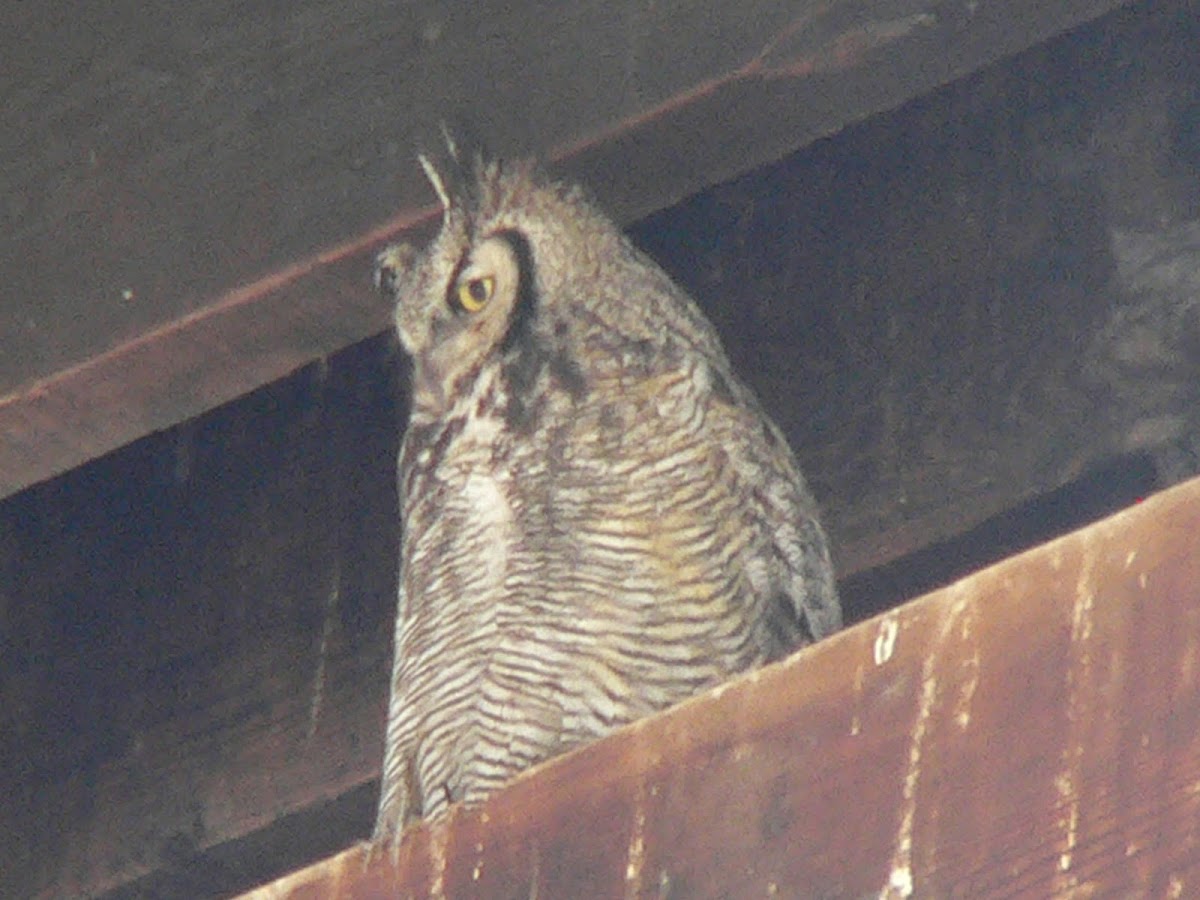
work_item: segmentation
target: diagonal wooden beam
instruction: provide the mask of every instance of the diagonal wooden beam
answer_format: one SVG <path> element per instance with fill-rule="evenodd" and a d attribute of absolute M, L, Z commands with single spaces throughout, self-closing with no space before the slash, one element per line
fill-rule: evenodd
<path fill-rule="evenodd" d="M 402 10 L 377 0 L 343 6 L 245 4 L 234 21 L 216 21 L 197 8 L 121 3 L 89 15 L 60 0 L 36 6 L 9 3 L 0 14 L 0 51 L 14 76 L 1 85 L 8 165 L 0 180 L 12 219 L 0 240 L 0 496 L 5 496 L 148 434 L 183 421 L 387 327 L 388 310 L 369 290 L 370 257 L 381 242 L 412 226 L 431 199 L 411 158 L 415 135 L 443 116 L 474 121 L 500 152 L 538 152 L 590 186 L 626 222 L 1120 6 L 1120 0 L 1009 0 L 997 5 L 931 0 L 755 0 L 738 4 L 670 2 L 653 4 L 592 0 L 552 11 L 517 4 L 500 23 L 482 6 L 451 14 L 436 4 Z"/>

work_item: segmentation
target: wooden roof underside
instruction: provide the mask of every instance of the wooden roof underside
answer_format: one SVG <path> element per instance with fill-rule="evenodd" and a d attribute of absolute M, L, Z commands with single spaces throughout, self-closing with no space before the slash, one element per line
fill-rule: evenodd
<path fill-rule="evenodd" d="M 411 159 L 415 138 L 443 118 L 467 120 L 500 152 L 538 153 L 590 185 L 609 208 L 627 221 L 1121 5 L 1119 0 L 1009 0 L 999 5 L 903 0 L 727 4 L 587 2 L 552 11 L 516 6 L 498 23 L 481 7 L 433 3 L 401 8 L 374 0 L 339 5 L 243 3 L 233 17 L 202 6 L 111 4 L 89 11 L 55 0 L 39 4 L 7 4 L 0 14 L 8 79 L 2 85 L 6 233 L 0 241 L 0 496 L 8 495 L 147 434 L 187 419 L 387 327 L 389 309 L 369 288 L 370 259 L 381 244 L 428 215 L 431 197 Z"/>

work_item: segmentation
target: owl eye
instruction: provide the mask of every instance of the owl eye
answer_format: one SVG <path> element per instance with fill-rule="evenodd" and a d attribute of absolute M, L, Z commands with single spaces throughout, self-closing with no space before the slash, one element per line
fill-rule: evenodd
<path fill-rule="evenodd" d="M 495 278 L 489 275 L 465 279 L 458 284 L 455 294 L 458 306 L 464 311 L 473 313 L 481 310 L 493 296 L 495 288 Z"/>

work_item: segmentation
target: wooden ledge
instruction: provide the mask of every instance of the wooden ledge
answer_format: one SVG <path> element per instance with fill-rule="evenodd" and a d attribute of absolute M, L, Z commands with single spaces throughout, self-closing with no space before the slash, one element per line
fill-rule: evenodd
<path fill-rule="evenodd" d="M 806 650 L 531 772 L 476 810 L 458 812 L 441 828 L 412 830 L 396 856 L 368 860 L 362 845 L 243 896 L 251 898 L 442 896 L 891 896 L 1181 896 L 1193 893 L 1200 866 L 1200 478 L 1171 489 L 1099 523 L 1003 562 Z"/>

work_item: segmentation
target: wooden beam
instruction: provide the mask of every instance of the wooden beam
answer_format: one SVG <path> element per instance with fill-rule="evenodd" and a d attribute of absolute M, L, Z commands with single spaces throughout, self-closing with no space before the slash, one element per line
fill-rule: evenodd
<path fill-rule="evenodd" d="M 10 74 L 1 87 L 6 166 L 0 180 L 9 222 L 0 241 L 0 497 L 152 432 L 182 421 L 387 327 L 388 309 L 369 289 L 370 258 L 381 242 L 412 226 L 432 199 L 411 159 L 415 139 L 443 118 L 467 118 L 502 152 L 537 152 L 588 183 L 619 217 L 629 220 L 1117 7 L 1121 0 L 1016 0 L 968 7 L 938 0 L 766 0 L 729 4 L 595 0 L 566 6 L 510 5 L 500 21 L 484 6 L 429 3 L 404 9 L 376 0 L 337 5 L 244 3 L 233 16 L 214 15 L 210 8 L 121 2 L 89 12 L 63 0 L 9 5 L 0 10 L 0 53 Z"/>
<path fill-rule="evenodd" d="M 288 897 L 503 896 L 1189 896 L 1200 878 L 1200 576 L 1200 485 L 1200 478 L 1150 498 L 1138 506 L 985 570 L 529 773 L 476 810 L 459 810 L 442 826 L 412 828 L 395 857 L 357 847 L 243 896 L 248 900 Z"/>

